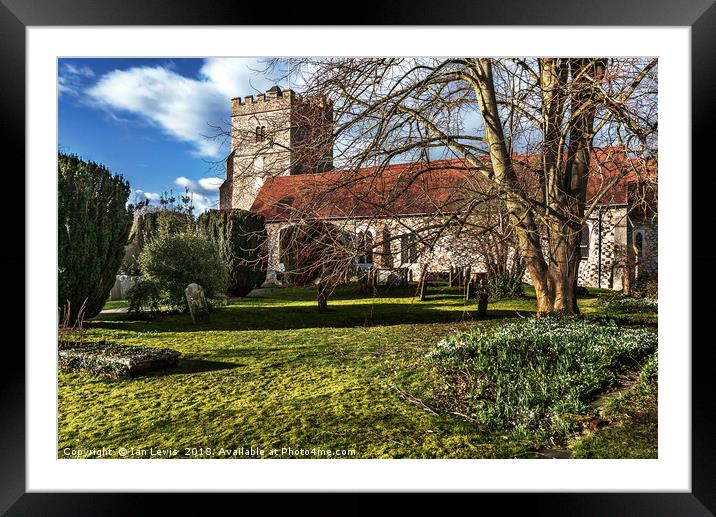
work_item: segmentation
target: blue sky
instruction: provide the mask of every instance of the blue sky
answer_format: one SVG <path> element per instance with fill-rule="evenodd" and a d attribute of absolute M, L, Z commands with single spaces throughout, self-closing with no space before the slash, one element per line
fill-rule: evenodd
<path fill-rule="evenodd" d="M 228 152 L 228 143 L 206 138 L 217 131 L 210 126 L 225 125 L 229 122 L 231 97 L 248 95 L 267 90 L 275 83 L 258 71 L 263 67 L 262 62 L 253 59 L 235 58 L 180 59 L 59 59 L 58 68 L 58 130 L 60 150 L 78 155 L 84 159 L 99 162 L 128 179 L 132 188 L 130 203 L 147 198 L 154 200 L 164 191 L 183 192 L 186 185 L 194 192 L 194 203 L 198 211 L 218 206 L 218 188 L 224 178 L 223 160 Z"/>

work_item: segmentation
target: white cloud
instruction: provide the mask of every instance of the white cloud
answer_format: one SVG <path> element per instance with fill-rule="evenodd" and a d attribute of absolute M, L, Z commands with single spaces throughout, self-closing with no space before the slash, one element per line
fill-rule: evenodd
<path fill-rule="evenodd" d="M 129 113 L 160 128 L 164 134 L 172 138 L 192 145 L 194 156 L 212 159 L 220 159 L 223 151 L 220 138 L 213 140 L 206 137 L 217 133 L 213 126 L 224 126 L 228 123 L 231 97 L 240 96 L 256 93 L 256 89 L 265 90 L 272 85 L 264 76 L 255 73 L 250 69 L 261 69 L 261 62 L 256 59 L 234 58 L 213 58 L 205 60 L 197 78 L 184 77 L 168 67 L 157 66 L 151 67 L 143 66 L 109 72 L 104 75 L 91 87 L 86 90 L 90 103 L 98 108 Z"/>
<path fill-rule="evenodd" d="M 174 184 L 183 188 L 188 188 L 190 191 L 204 195 L 217 195 L 220 187 L 224 180 L 217 177 L 212 177 L 202 178 L 197 181 L 196 182 L 185 177 L 181 176 L 175 179 Z"/>
<path fill-rule="evenodd" d="M 208 209 L 218 208 L 218 198 L 219 188 L 224 180 L 216 177 L 212 177 L 202 178 L 196 181 L 191 180 L 185 177 L 181 176 L 175 179 L 174 184 L 182 188 L 188 188 L 191 194 L 193 202 L 197 212 L 200 213 Z"/>
<path fill-rule="evenodd" d="M 179 177 L 177 178 L 176 178 L 174 183 L 178 186 L 183 187 L 190 187 L 193 183 L 192 181 L 185 177 Z"/>
<path fill-rule="evenodd" d="M 67 74 L 72 75 L 89 77 L 93 77 L 95 75 L 93 70 L 87 66 L 77 66 L 71 63 L 66 63 L 63 68 Z"/>
<path fill-rule="evenodd" d="M 195 213 L 198 214 L 210 209 L 218 209 L 218 199 L 206 196 L 193 192 L 192 195 L 192 203 L 195 208 Z"/>
<path fill-rule="evenodd" d="M 209 209 L 214 209 L 218 208 L 219 202 L 217 194 L 219 192 L 208 193 L 201 190 L 196 191 L 191 188 L 196 187 L 196 183 L 184 177 L 180 177 L 175 180 L 175 184 L 182 187 L 187 186 L 190 188 L 190 192 L 191 202 L 194 207 L 194 213 L 197 215 Z M 160 194 L 151 192 L 146 192 L 140 189 L 133 189 L 128 200 L 127 204 L 135 204 L 149 200 L 150 206 L 159 206 Z M 184 195 L 184 192 L 178 192 L 176 196 Z"/>
<path fill-rule="evenodd" d="M 94 71 L 87 66 L 81 66 L 70 63 L 61 63 L 58 76 L 58 92 L 59 96 L 66 94 L 78 96 L 84 84 L 85 80 L 94 76 Z"/>
<path fill-rule="evenodd" d="M 136 204 L 148 200 L 151 202 L 157 202 L 160 198 L 160 194 L 150 192 L 146 192 L 142 190 L 138 189 L 132 189 L 128 200 L 128 204 Z"/>
<path fill-rule="evenodd" d="M 219 188 L 224 181 L 224 179 L 215 177 L 210 177 L 208 178 L 202 178 L 198 180 L 198 185 L 204 190 L 208 192 L 218 192 Z"/>

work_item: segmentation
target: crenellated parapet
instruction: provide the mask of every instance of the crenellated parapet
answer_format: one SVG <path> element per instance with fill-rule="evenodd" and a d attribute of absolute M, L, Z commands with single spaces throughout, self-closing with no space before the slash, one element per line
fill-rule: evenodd
<path fill-rule="evenodd" d="M 262 112 L 267 112 L 284 109 L 294 106 L 304 105 L 318 107 L 332 107 L 332 101 L 326 97 L 318 96 L 311 96 L 305 97 L 290 89 L 281 89 L 277 85 L 266 92 L 255 95 L 250 95 L 232 98 L 232 116 L 236 116 L 249 115 Z"/>

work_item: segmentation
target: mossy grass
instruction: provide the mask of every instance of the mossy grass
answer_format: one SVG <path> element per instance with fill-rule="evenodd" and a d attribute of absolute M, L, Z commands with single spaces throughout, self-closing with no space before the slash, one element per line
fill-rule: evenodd
<path fill-rule="evenodd" d="M 209 325 L 193 326 L 188 314 L 164 314 L 150 321 L 131 320 L 122 314 L 104 314 L 89 322 L 84 339 L 173 349 L 182 353 L 178 367 L 129 379 L 110 379 L 79 373 L 59 373 L 59 428 L 58 457 L 65 457 L 64 448 L 118 447 L 153 448 L 176 447 L 183 458 L 184 448 L 293 447 L 355 450 L 354 458 L 518 458 L 549 443 L 549 436 L 483 428 L 463 416 L 435 408 L 431 395 L 447 380 L 424 356 L 447 334 L 496 325 L 535 314 L 534 293 L 525 288 L 526 298 L 492 303 L 484 320 L 475 317 L 476 302 L 465 307 L 460 289 L 431 283 L 426 301 L 420 302 L 415 295 L 415 286 L 363 294 L 353 285 L 339 287 L 330 296 L 327 313 L 316 309 L 315 288 L 266 288 L 214 310 Z M 579 300 L 582 313 L 598 315 L 597 292 L 591 291 Z"/>

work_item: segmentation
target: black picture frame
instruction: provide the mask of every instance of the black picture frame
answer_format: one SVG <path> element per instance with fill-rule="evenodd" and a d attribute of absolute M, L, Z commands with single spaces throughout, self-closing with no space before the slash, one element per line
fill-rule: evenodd
<path fill-rule="evenodd" d="M 692 172 L 684 171 L 699 188 L 692 188 L 692 238 L 703 236 L 710 218 L 706 211 L 714 182 L 709 150 L 714 145 L 716 105 L 716 0 L 669 1 L 663 0 L 601 0 L 597 2 L 570 0 L 510 0 L 490 1 L 448 0 L 437 3 L 424 0 L 402 0 L 389 3 L 361 2 L 354 11 L 339 18 L 336 3 L 280 6 L 222 0 L 212 2 L 145 0 L 0 0 L 1 121 L 6 171 L 25 171 L 25 120 L 25 30 L 27 26 L 136 25 L 316 25 L 350 21 L 351 25 L 560 25 L 691 26 L 692 120 Z M 491 503 L 540 515 L 665 515 L 716 515 L 716 433 L 713 429 L 710 349 L 714 346 L 703 330 L 711 308 L 705 296 L 692 288 L 692 313 L 692 489 L 690 493 L 664 493 L 472 494 L 471 508 Z M 37 515 L 85 515 L 138 514 L 151 508 L 149 500 L 158 496 L 147 494 L 112 494 L 25 493 L 25 355 L 15 339 L 5 338 L 4 358 L 8 365 L 0 375 L 0 473 L 0 513 L 14 516 Z M 5 229 L 5 238 L 14 243 L 14 252 L 0 257 L 3 269 L 31 275 L 24 263 L 25 228 L 15 214 Z M 692 247 L 692 276 L 700 273 L 715 262 L 706 246 Z M 186 493 L 162 497 L 162 508 L 167 514 L 177 507 L 183 515 L 190 507 Z M 341 512 L 367 512 L 373 505 L 363 502 L 363 496 L 350 494 L 351 501 L 341 501 Z M 246 495 L 212 495 L 210 501 L 213 506 Z M 12 208 L 23 215 L 26 192 L 15 196 L 20 206 Z M 289 503 L 292 507 L 300 507 L 304 496 L 293 495 Z M 323 499 L 328 513 L 336 513 L 336 505 Z M 421 505 L 423 498 L 414 494 L 411 503 Z M 205 505 L 209 500 L 206 494 L 199 504 Z M 25 307 L 15 299 L 14 308 Z M 25 315 L 16 314 L 17 321 Z"/>

